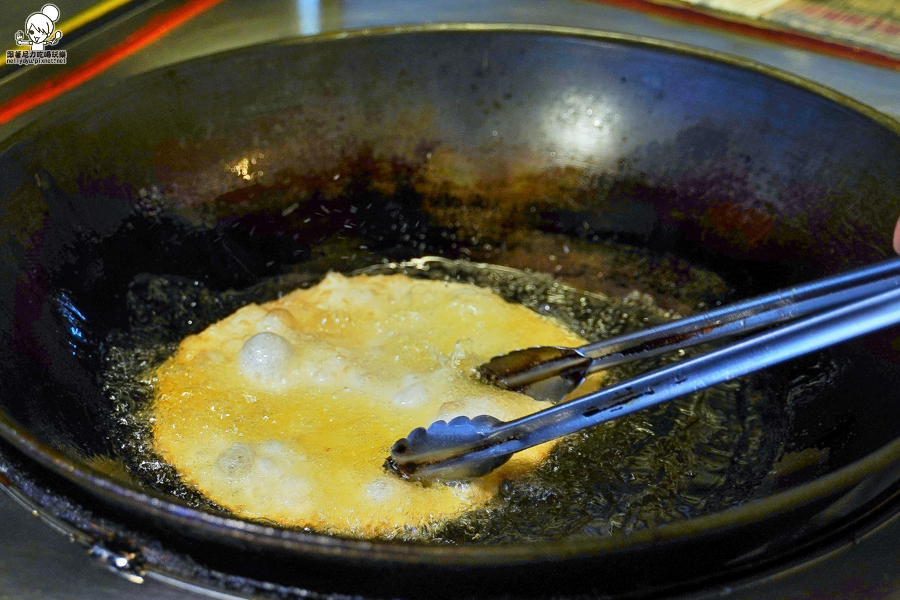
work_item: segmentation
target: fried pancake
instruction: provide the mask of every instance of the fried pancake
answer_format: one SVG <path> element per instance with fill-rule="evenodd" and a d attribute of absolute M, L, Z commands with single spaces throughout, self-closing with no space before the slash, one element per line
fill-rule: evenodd
<path fill-rule="evenodd" d="M 155 450 L 207 498 L 243 517 L 268 519 L 283 525 L 352 536 L 384 536 L 452 518 L 492 499 L 502 481 L 532 469 L 549 451 L 551 443 L 520 453 L 495 472 L 471 482 L 425 486 L 385 472 L 383 464 L 394 441 L 438 419 L 487 414 L 509 421 L 547 406 L 522 394 L 500 390 L 482 383 L 473 376 L 474 367 L 499 354 L 534 345 L 577 346 L 585 341 L 550 319 L 477 286 L 392 275 L 346 277 L 332 273 L 314 288 L 297 290 L 264 305 L 248 305 L 196 335 L 189 336 L 156 373 L 152 423 Z"/>

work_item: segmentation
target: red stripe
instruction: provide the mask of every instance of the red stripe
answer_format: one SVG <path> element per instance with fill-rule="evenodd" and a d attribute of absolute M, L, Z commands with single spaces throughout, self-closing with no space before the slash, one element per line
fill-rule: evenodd
<path fill-rule="evenodd" d="M 841 43 L 828 41 L 798 32 L 770 28 L 763 25 L 757 25 L 732 20 L 685 7 L 658 4 L 650 0 L 593 0 L 598 2 L 654 14 L 682 21 L 764 39 L 787 45 L 815 51 L 880 67 L 896 70 L 900 70 L 900 59 L 885 55 L 878 52 Z"/>
<path fill-rule="evenodd" d="M 57 97 L 62 94 L 92 79 L 124 59 L 157 40 L 186 22 L 216 5 L 223 0 L 191 0 L 185 4 L 168 12 L 153 18 L 123 41 L 91 59 L 69 72 L 50 79 L 41 83 L 0 105 L 0 125 L 7 123 L 18 116 Z"/>

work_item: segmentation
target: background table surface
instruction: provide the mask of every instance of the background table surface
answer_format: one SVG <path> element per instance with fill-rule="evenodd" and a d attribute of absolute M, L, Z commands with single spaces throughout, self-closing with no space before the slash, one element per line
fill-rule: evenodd
<path fill-rule="evenodd" d="M 113 85 L 123 77 L 185 59 L 274 39 L 337 30 L 415 23 L 454 22 L 506 22 L 563 25 L 643 35 L 716 50 L 748 58 L 824 84 L 900 120 L 900 73 L 755 39 L 650 16 L 589 1 L 557 0 L 227 0 L 110 69 L 90 85 Z M 63 600 L 190 600 L 205 597 L 196 591 L 178 589 L 150 578 L 138 586 L 95 564 L 82 549 L 0 493 L 0 600 L 58 599 Z M 712 590 L 705 597 L 769 599 L 850 600 L 869 598 L 900 600 L 900 519 L 817 566 L 798 572 L 788 572 L 744 587 Z M 15 30 L 24 28 L 25 19 L 44 3 L 36 0 L 33 5 L 21 1 L 0 3 L 0 48 L 13 47 Z M 92 4 L 83 0 L 55 0 L 64 20 Z M 1 128 L 1 138 L 53 107 L 52 102 Z M 0 103 L 18 94 L 14 78 L 0 81 Z M 69 50 L 70 55 L 79 51 L 77 42 Z"/>

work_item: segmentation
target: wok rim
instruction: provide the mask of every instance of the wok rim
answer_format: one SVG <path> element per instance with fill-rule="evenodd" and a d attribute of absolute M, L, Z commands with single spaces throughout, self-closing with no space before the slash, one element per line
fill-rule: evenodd
<path fill-rule="evenodd" d="M 738 528 L 853 487 L 868 477 L 900 459 L 900 437 L 838 470 L 817 479 L 726 510 L 626 534 L 596 537 L 574 536 L 555 541 L 485 545 L 440 545 L 416 542 L 355 539 L 270 526 L 194 508 L 170 496 L 141 490 L 109 476 L 40 442 L 0 410 L 0 436 L 22 454 L 98 498 L 172 524 L 200 528 L 213 539 L 224 536 L 276 550 L 365 561 L 374 564 L 384 562 L 453 567 L 483 565 L 494 566 L 563 560 L 641 546 L 711 531 Z M 844 107 L 873 121 L 900 138 L 900 121 L 842 93 L 805 78 L 768 65 L 718 51 L 644 36 L 563 26 L 528 24 L 449 23 L 408 25 L 335 32 L 305 37 L 292 37 L 228 50 L 165 65 L 124 78 L 124 84 L 107 90 L 97 102 L 107 101 L 141 78 L 153 78 L 170 69 L 194 63 L 216 61 L 267 48 L 336 42 L 356 38 L 385 38 L 415 34 L 520 33 L 647 47 L 748 70 L 793 86 Z M 66 102 L 0 142 L 0 154 L 52 122 L 73 105 Z"/>

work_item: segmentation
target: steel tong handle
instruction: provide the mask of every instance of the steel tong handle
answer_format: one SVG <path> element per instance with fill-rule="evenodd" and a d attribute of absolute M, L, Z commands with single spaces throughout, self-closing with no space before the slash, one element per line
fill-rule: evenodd
<path fill-rule="evenodd" d="M 537 347 L 520 350 L 492 359 L 478 369 L 484 379 L 502 388 L 521 392 L 541 400 L 560 400 L 577 387 L 589 374 L 628 362 L 648 358 L 705 343 L 745 334 L 900 287 L 900 258 L 746 300 L 696 315 L 576 348 Z"/>
<path fill-rule="evenodd" d="M 483 475 L 503 463 L 511 454 L 557 438 L 765 368 L 892 325 L 900 323 L 900 286 L 890 290 L 831 309 L 740 341 L 720 349 L 643 375 L 507 423 L 484 416 L 473 419 L 459 418 L 447 424 L 440 420 L 427 429 L 419 428 L 393 446 L 389 463 L 404 476 L 426 479 L 461 479 Z"/>

